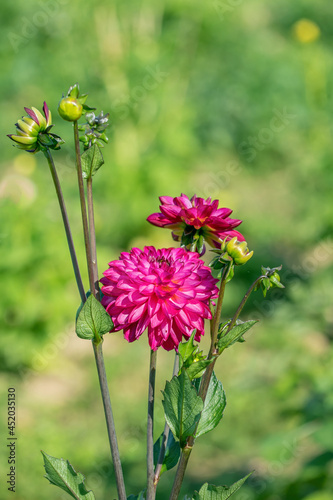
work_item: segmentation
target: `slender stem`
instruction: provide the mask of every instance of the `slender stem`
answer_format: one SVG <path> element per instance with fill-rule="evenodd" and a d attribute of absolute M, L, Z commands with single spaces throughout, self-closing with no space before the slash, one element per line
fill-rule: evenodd
<path fill-rule="evenodd" d="M 257 284 L 266 276 L 262 275 L 254 281 L 247 291 L 237 309 L 231 321 L 225 334 L 226 334 L 232 329 L 236 322 L 249 297 L 254 289 L 257 285 Z"/>
<path fill-rule="evenodd" d="M 83 226 L 85 247 L 87 259 L 88 274 L 89 276 L 90 291 L 96 296 L 94 281 L 94 275 L 92 263 L 92 259 L 90 243 L 87 213 L 85 198 L 85 194 L 83 182 L 82 171 L 81 159 L 79 137 L 78 128 L 78 124 L 76 120 L 74 123 L 74 137 L 76 158 L 77 168 L 78 181 L 80 200 L 82 220 Z"/>
<path fill-rule="evenodd" d="M 63 195 L 60 183 L 55 166 L 52 156 L 48 148 L 44 152 L 44 153 L 49 165 L 52 177 L 56 191 L 60 207 L 65 230 L 70 253 L 75 276 L 76 281 L 82 303 L 86 301 L 86 296 L 80 272 L 77 259 L 73 241 L 69 222 L 67 212 Z"/>
<path fill-rule="evenodd" d="M 101 391 L 108 433 L 116 480 L 119 500 L 125 500 L 127 499 L 122 468 L 120 458 L 114 422 L 108 386 L 102 348 L 102 341 L 97 344 L 93 342 L 93 346 Z"/>
<path fill-rule="evenodd" d="M 226 280 L 230 270 L 231 264 L 225 266 L 221 279 L 221 282 L 218 300 L 214 316 L 211 322 L 211 342 L 210 351 L 207 359 L 211 359 L 215 346 L 217 339 L 219 327 L 219 324 L 221 316 L 223 301 L 225 292 Z"/>
<path fill-rule="evenodd" d="M 83 181 L 78 128 L 77 120 L 74 124 L 74 137 L 77 166 L 78 181 L 80 198 L 82 221 L 83 225 L 85 246 L 90 288 L 92 294 L 99 300 L 98 285 L 98 276 L 96 252 L 95 232 L 93 210 L 92 184 L 87 188 L 90 228 L 88 225 L 87 211 Z M 102 347 L 103 339 L 97 338 L 92 342 L 95 356 L 105 415 L 113 463 L 116 479 L 119 500 L 127 500 L 126 493 L 116 434 L 107 380 L 104 362 Z"/>
<path fill-rule="evenodd" d="M 167 423 L 166 423 L 164 428 L 161 446 L 160 451 L 155 470 L 154 481 L 155 491 L 160 478 L 161 471 L 165 455 L 167 443 L 170 431 L 170 429 Z M 179 356 L 177 352 L 176 351 L 172 377 L 176 376 L 178 374 L 179 368 Z"/>
<path fill-rule="evenodd" d="M 217 305 L 214 316 L 211 321 L 211 344 L 208 359 L 212 359 L 217 339 L 220 319 L 222 310 L 222 306 L 224 297 L 226 281 L 230 269 L 231 263 L 225 267 L 221 278 L 221 282 Z M 170 500 L 177 500 L 181 487 L 187 466 L 194 444 L 195 439 L 194 437 L 196 430 L 193 435 L 189 438 L 185 447 L 183 448 L 177 469 L 170 497 Z M 206 398 L 210 381 L 217 357 L 206 369 L 202 378 L 198 394 L 202 399 L 204 404 Z"/>
<path fill-rule="evenodd" d="M 99 291 L 98 276 L 97 255 L 96 246 L 95 225 L 94 216 L 93 199 L 92 180 L 91 176 L 87 181 L 87 201 L 89 224 L 90 242 L 92 263 L 93 275 L 95 290 L 97 296 Z"/>
<path fill-rule="evenodd" d="M 156 371 L 157 351 L 151 350 L 150 361 L 149 379 L 148 402 L 147 436 L 147 491 L 146 500 L 154 500 L 155 496 L 154 479 L 154 458 L 153 454 L 154 440 L 153 434 L 154 412 L 155 381 Z"/>

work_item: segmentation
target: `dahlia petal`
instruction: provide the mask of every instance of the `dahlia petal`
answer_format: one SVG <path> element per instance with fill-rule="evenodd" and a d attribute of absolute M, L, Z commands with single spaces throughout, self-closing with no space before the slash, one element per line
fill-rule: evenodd
<path fill-rule="evenodd" d="M 147 219 L 147 221 L 154 225 L 161 227 L 163 227 L 168 224 L 170 224 L 170 222 L 169 218 L 166 217 L 159 213 L 153 213 L 155 214 L 151 214 Z"/>
<path fill-rule="evenodd" d="M 51 112 L 48 107 L 46 102 L 44 100 L 43 107 L 43 111 L 45 115 L 46 121 L 47 122 L 46 124 L 48 128 L 51 125 L 52 121 L 52 117 Z"/>
<path fill-rule="evenodd" d="M 129 315 L 128 320 L 131 323 L 138 321 L 141 318 L 147 307 L 147 305 L 148 304 L 144 303 L 139 306 L 133 309 Z"/>
<path fill-rule="evenodd" d="M 176 197 L 174 200 L 175 203 L 177 203 L 177 205 L 183 209 L 191 209 L 192 207 L 192 203 L 186 195 L 182 194 L 180 197 Z"/>
<path fill-rule="evenodd" d="M 181 210 L 179 207 L 172 205 L 164 205 L 160 207 L 160 209 L 162 213 L 169 221 L 169 223 L 173 223 L 177 222 L 181 220 L 180 217 Z"/>
<path fill-rule="evenodd" d="M 151 295 L 148 300 L 148 315 L 151 317 L 156 314 L 158 310 L 159 310 L 161 305 L 159 301 L 155 295 Z"/>
<path fill-rule="evenodd" d="M 151 319 L 150 323 L 152 328 L 157 328 L 163 321 L 165 317 L 160 308 L 151 318 Z"/>
<path fill-rule="evenodd" d="M 40 125 L 40 124 L 36 115 L 33 110 L 25 107 L 24 109 L 29 116 L 38 124 L 36 125 Z"/>
<path fill-rule="evenodd" d="M 201 302 L 197 301 L 198 302 L 191 302 L 186 304 L 186 312 L 191 311 L 189 312 L 193 312 L 197 314 L 203 314 L 204 312 L 204 306 Z"/>
<path fill-rule="evenodd" d="M 34 112 L 36 116 L 41 129 L 41 130 L 45 130 L 46 128 L 46 122 L 45 118 L 42 114 L 37 108 L 33 107 L 32 106 L 32 111 Z"/>
<path fill-rule="evenodd" d="M 129 341 L 127 342 L 132 342 L 138 339 L 140 335 L 138 333 L 135 323 L 124 329 L 124 338 Z"/>
<path fill-rule="evenodd" d="M 173 204 L 173 198 L 169 196 L 162 196 L 158 198 L 163 205 L 167 204 L 170 205 L 168 204 Z"/>

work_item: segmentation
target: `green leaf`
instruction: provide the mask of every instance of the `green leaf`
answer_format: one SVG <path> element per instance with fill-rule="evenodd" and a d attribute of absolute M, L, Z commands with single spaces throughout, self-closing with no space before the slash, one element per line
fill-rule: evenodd
<path fill-rule="evenodd" d="M 209 364 L 214 361 L 214 358 L 210 359 L 211 360 L 204 359 L 196 361 L 195 361 L 187 368 L 185 368 L 190 380 L 201 377 L 203 373 Z"/>
<path fill-rule="evenodd" d="M 77 500 L 95 500 L 95 497 L 92 491 L 88 491 L 84 483 L 84 477 L 81 473 L 77 473 L 69 462 L 68 460 L 60 459 L 48 455 L 42 451 L 42 452 L 46 474 L 44 477 L 48 479 L 50 483 L 62 489 L 72 497 Z"/>
<path fill-rule="evenodd" d="M 194 346 L 194 339 L 196 332 L 196 330 L 194 330 L 189 340 L 185 342 L 180 343 L 178 347 L 178 351 L 181 357 L 183 363 L 187 363 L 186 362 L 198 348 L 198 346 Z"/>
<path fill-rule="evenodd" d="M 114 326 L 110 316 L 99 301 L 91 294 L 87 299 L 80 311 L 77 318 L 76 325 L 76 334 L 83 339 L 93 339 L 110 331 Z"/>
<path fill-rule="evenodd" d="M 92 146 L 83 153 L 81 157 L 82 169 L 82 174 L 85 179 L 90 179 L 104 163 L 102 152 L 97 144 L 93 144 Z"/>
<path fill-rule="evenodd" d="M 196 434 L 196 438 L 214 429 L 218 424 L 222 418 L 224 410 L 226 406 L 226 399 L 225 392 L 223 388 L 222 384 L 217 378 L 213 371 L 208 390 L 207 394 L 199 423 Z"/>
<path fill-rule="evenodd" d="M 178 441 L 175 441 L 173 434 L 169 432 L 167 441 L 166 445 L 164 458 L 161 470 L 161 474 L 168 470 L 172 469 L 178 462 L 180 455 L 180 446 Z M 163 432 L 154 445 L 154 463 L 155 467 L 156 467 L 162 444 L 163 438 Z"/>
<path fill-rule="evenodd" d="M 258 320 L 251 320 L 244 322 L 238 322 L 228 333 L 224 333 L 228 328 L 228 324 L 225 325 L 219 335 L 218 344 L 219 353 L 221 354 L 223 350 L 229 347 L 239 340 L 240 340 L 244 333 L 250 329 L 254 324 L 258 322 Z"/>
<path fill-rule="evenodd" d="M 226 500 L 230 498 L 234 493 L 238 491 L 247 479 L 252 473 L 252 472 L 229 487 L 223 486 L 217 486 L 206 483 L 202 486 L 199 492 L 195 492 L 193 496 L 192 500 Z"/>
<path fill-rule="evenodd" d="M 185 446 L 187 438 L 193 435 L 197 424 L 200 418 L 201 412 L 203 408 L 203 401 L 192 384 L 185 370 L 183 370 L 179 376 L 172 379 L 171 382 L 166 382 L 165 390 L 163 392 L 164 397 L 163 404 L 166 420 L 175 437 L 179 439 L 181 448 Z"/>

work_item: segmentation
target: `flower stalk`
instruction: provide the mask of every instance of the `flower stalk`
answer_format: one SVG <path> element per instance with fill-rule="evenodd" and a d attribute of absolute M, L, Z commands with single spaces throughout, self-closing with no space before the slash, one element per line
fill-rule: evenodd
<path fill-rule="evenodd" d="M 127 499 L 123 474 L 120 458 L 112 409 L 108 386 L 106 373 L 102 348 L 103 339 L 101 342 L 97 343 L 93 342 L 93 347 L 100 385 L 104 409 L 111 452 L 116 480 L 119 500 L 125 500 Z"/>
<path fill-rule="evenodd" d="M 217 342 L 218 331 L 226 285 L 229 272 L 231 267 L 231 263 L 228 263 L 225 267 L 223 271 L 216 309 L 213 317 L 211 321 L 211 344 L 208 359 L 212 359 L 214 355 L 216 340 Z M 183 448 L 178 466 L 171 493 L 170 500 L 177 500 L 182 484 L 188 463 L 194 444 L 195 439 L 194 437 L 196 430 L 188 440 L 188 441 L 185 447 Z M 217 358 L 217 356 L 206 369 L 201 382 L 198 395 L 201 397 L 204 404 L 206 398 L 210 381 Z"/>
<path fill-rule="evenodd" d="M 166 444 L 167 444 L 170 431 L 170 429 L 167 423 L 165 423 L 165 427 L 164 428 L 162 442 L 160 451 L 155 470 L 154 480 L 155 492 L 159 481 L 166 450 Z M 178 374 L 179 368 L 179 355 L 176 351 L 173 371 L 172 378 Z"/>
<path fill-rule="evenodd" d="M 155 387 L 156 370 L 157 354 L 157 350 L 151 350 L 150 359 L 149 379 L 148 400 L 148 408 L 147 431 L 147 493 L 146 500 L 154 500 L 155 496 L 154 479 L 154 452 L 153 454 L 154 442 L 153 432 L 154 428 L 154 409 Z"/>
<path fill-rule="evenodd" d="M 47 160 L 57 195 L 61 211 L 64 226 L 65 230 L 70 253 L 75 276 L 76 281 L 82 303 L 86 301 L 86 296 L 80 272 L 76 254 L 69 222 L 67 212 L 63 195 L 60 183 L 54 162 L 51 153 L 49 149 L 45 149 L 43 152 Z"/>
<path fill-rule="evenodd" d="M 82 219 L 83 227 L 85 248 L 87 260 L 88 273 L 89 279 L 90 291 L 97 299 L 98 297 L 95 287 L 93 266 L 93 262 L 89 234 L 89 230 L 87 212 L 85 197 L 85 192 L 83 182 L 81 159 L 79 137 L 78 128 L 78 124 L 76 120 L 74 123 L 74 138 L 76 158 L 79 192 Z"/>
<path fill-rule="evenodd" d="M 77 166 L 78 180 L 82 220 L 83 225 L 86 254 L 90 288 L 91 292 L 99 301 L 98 276 L 95 229 L 94 220 L 92 185 L 92 178 L 87 186 L 87 199 L 89 218 L 89 226 L 88 223 L 87 211 L 83 181 L 81 159 L 78 126 L 77 120 L 74 123 L 74 137 Z M 105 367 L 102 347 L 103 339 L 99 337 L 92 341 L 103 404 L 110 446 L 113 463 L 116 479 L 119 500 L 125 500 L 127 499 L 123 474 L 116 433 Z"/>

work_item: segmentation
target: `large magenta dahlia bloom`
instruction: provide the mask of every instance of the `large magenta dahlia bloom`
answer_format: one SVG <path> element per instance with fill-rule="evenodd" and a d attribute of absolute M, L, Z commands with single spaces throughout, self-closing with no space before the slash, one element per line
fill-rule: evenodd
<path fill-rule="evenodd" d="M 233 229 L 241 224 L 241 220 L 229 218 L 233 210 L 227 208 L 218 208 L 219 200 L 212 201 L 210 197 L 206 200 L 194 195 L 190 200 L 186 195 L 182 194 L 181 196 L 173 198 L 168 196 L 163 196 L 159 198 L 161 203 L 160 207 L 161 213 L 154 213 L 146 219 L 155 226 L 164 227 L 171 229 L 173 238 L 177 241 L 182 241 L 183 246 L 190 246 L 192 241 L 201 236 L 211 246 L 219 248 L 222 241 L 227 238 L 228 240 L 236 236 L 239 241 L 244 241 L 245 239 L 241 233 Z"/>
<path fill-rule="evenodd" d="M 109 268 L 104 272 L 104 276 L 101 280 L 103 296 L 102 303 L 113 320 L 114 326 L 113 331 L 124 330 L 124 336 L 130 343 L 139 338 L 147 328 L 150 348 L 155 350 L 160 346 L 167 350 L 177 348 L 183 337 L 188 338 L 196 328 L 195 340 L 199 341 L 204 332 L 204 318 L 211 319 L 209 300 L 217 296 L 218 292 L 216 285 L 217 280 L 212 277 L 210 270 L 199 257 L 197 253 L 188 252 L 181 248 L 157 249 L 149 245 L 142 250 L 134 247 L 129 253 L 125 252 L 121 253 L 120 259 L 109 263 Z"/>

